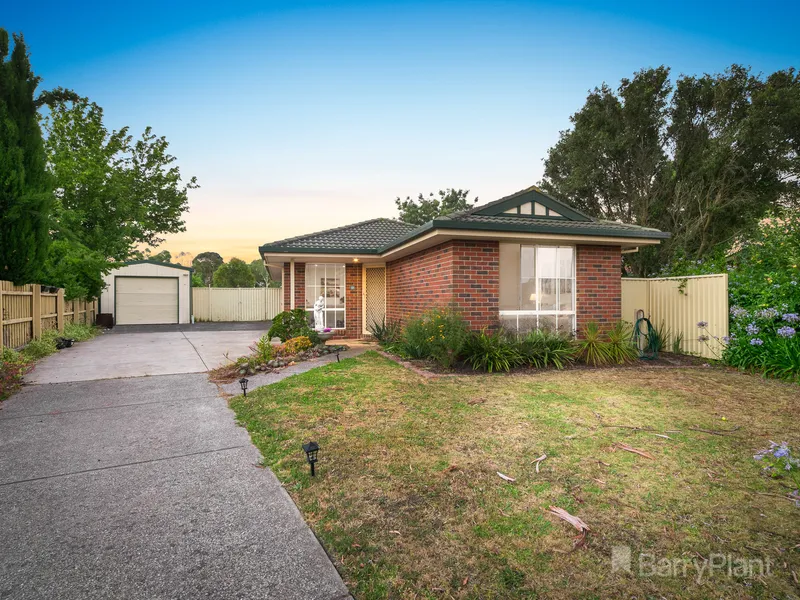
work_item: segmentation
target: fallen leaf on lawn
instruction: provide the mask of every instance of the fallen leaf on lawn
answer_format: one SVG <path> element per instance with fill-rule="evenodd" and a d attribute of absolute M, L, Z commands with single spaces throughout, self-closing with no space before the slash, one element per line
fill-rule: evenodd
<path fill-rule="evenodd" d="M 468 576 L 464 578 L 461 584 L 461 587 L 466 587 L 469 581 L 469 576 Z"/>
<path fill-rule="evenodd" d="M 615 443 L 615 447 L 620 449 L 626 451 L 640 455 L 651 460 L 655 460 L 655 458 L 649 453 L 643 450 L 638 449 L 623 443 L 619 442 Z"/>
<path fill-rule="evenodd" d="M 508 476 L 500 472 L 497 472 L 497 475 L 502 479 L 509 482 L 515 482 L 516 480 L 517 479 Z"/>

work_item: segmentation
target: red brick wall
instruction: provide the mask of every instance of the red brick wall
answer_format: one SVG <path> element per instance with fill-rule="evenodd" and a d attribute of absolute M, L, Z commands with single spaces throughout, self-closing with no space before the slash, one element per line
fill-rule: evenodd
<path fill-rule="evenodd" d="M 595 321 L 604 329 L 621 319 L 621 248 L 617 246 L 593 246 L 579 245 L 576 249 L 576 310 L 577 328 L 579 333 L 588 322 Z"/>
<path fill-rule="evenodd" d="M 473 329 L 496 325 L 498 316 L 499 288 L 499 246 L 497 242 L 475 242 L 456 240 L 438 245 L 387 264 L 387 319 L 404 322 L 434 307 L 455 304 Z"/>
<path fill-rule="evenodd" d="M 496 326 L 498 322 L 499 298 L 499 242 L 483 242 L 453 241 L 454 258 L 453 263 L 453 292 L 455 303 L 473 330 Z"/>
<path fill-rule="evenodd" d="M 386 271 L 387 299 L 387 320 L 403 322 L 436 306 L 447 306 L 453 299 L 453 242 L 447 242 L 388 263 Z"/>

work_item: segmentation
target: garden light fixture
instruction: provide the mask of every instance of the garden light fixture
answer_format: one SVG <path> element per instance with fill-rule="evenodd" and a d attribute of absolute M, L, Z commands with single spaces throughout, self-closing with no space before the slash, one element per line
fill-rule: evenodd
<path fill-rule="evenodd" d="M 240 386 L 242 390 L 244 397 L 246 397 L 248 384 L 249 380 L 248 379 L 243 377 L 239 381 Z"/>
<path fill-rule="evenodd" d="M 315 475 L 315 464 L 317 461 L 317 455 L 319 450 L 319 446 L 314 440 L 302 445 L 302 447 L 306 455 L 307 460 L 310 465 L 311 472 L 311 476 L 314 477 Z"/>

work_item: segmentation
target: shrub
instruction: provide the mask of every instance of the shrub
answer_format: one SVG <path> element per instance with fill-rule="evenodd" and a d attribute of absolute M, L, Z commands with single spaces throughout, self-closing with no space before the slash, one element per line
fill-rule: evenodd
<path fill-rule="evenodd" d="M 382 345 L 391 344 L 398 341 L 401 337 L 402 330 L 399 322 L 394 320 L 387 321 L 385 317 L 378 323 L 374 321 L 368 326 L 368 331 L 377 342 Z"/>
<path fill-rule="evenodd" d="M 621 365 L 635 361 L 639 357 L 639 352 L 632 340 L 632 328 L 630 324 L 624 321 L 619 321 L 607 332 L 608 344 L 608 351 L 611 361 Z"/>
<path fill-rule="evenodd" d="M 583 332 L 583 336 L 578 342 L 576 355 L 578 359 L 587 364 L 594 366 L 607 365 L 614 361 L 610 347 L 608 342 L 604 340 L 598 324 L 592 321 L 587 324 Z"/>
<path fill-rule="evenodd" d="M 255 360 L 260 364 L 266 363 L 274 357 L 274 350 L 269 335 L 263 335 L 254 344 L 249 347 Z"/>
<path fill-rule="evenodd" d="M 56 352 L 57 351 L 56 338 L 61 337 L 60 331 L 52 329 L 44 331 L 39 339 L 32 340 L 22 349 L 21 353 L 25 359 L 32 361 L 38 360 Z"/>
<path fill-rule="evenodd" d="M 283 346 L 285 353 L 289 355 L 294 355 L 309 349 L 314 345 L 311 341 L 308 336 L 297 336 L 299 337 L 292 338 L 286 341 Z"/>
<path fill-rule="evenodd" d="M 410 357 L 420 359 L 431 358 L 444 368 L 450 368 L 457 360 L 470 334 L 469 329 L 459 312 L 451 308 L 444 309 L 438 308 L 427 312 L 420 317 L 410 320 L 403 333 L 402 342 L 403 352 Z"/>
<path fill-rule="evenodd" d="M 754 455 L 754 459 L 762 463 L 764 473 L 773 478 L 780 479 L 785 478 L 792 482 L 791 487 L 800 487 L 800 459 L 796 458 L 797 453 L 792 451 L 787 442 L 778 443 L 771 441 L 769 448 L 762 449 Z"/>
<path fill-rule="evenodd" d="M 98 335 L 99 329 L 95 326 L 87 324 L 77 323 L 66 323 L 64 329 L 63 337 L 72 339 L 78 342 L 86 341 L 95 337 Z"/>
<path fill-rule="evenodd" d="M 8 348 L 3 348 L 0 352 L 0 401 L 4 400 L 10 396 L 21 384 L 24 375 L 28 368 L 29 364 L 20 353 Z"/>
<path fill-rule="evenodd" d="M 310 327 L 307 314 L 305 310 L 301 308 L 297 308 L 289 311 L 285 311 L 275 316 L 271 327 L 267 334 L 269 338 L 278 337 L 283 342 L 296 337 L 303 336 L 308 337 L 314 345 L 320 342 L 318 334 Z"/>
<path fill-rule="evenodd" d="M 512 368 L 519 366 L 525 362 L 525 358 L 517 348 L 515 343 L 501 332 L 489 332 L 484 328 L 480 333 L 474 334 L 468 338 L 464 348 L 464 359 L 475 370 L 483 370 L 489 372 L 503 371 L 507 372 Z"/>
<path fill-rule="evenodd" d="M 720 340 L 725 346 L 722 357 L 726 363 L 744 370 L 760 370 L 766 375 L 800 382 L 800 316 L 796 313 L 783 313 L 773 308 L 748 310 L 735 306 L 731 310 L 731 334 L 729 338 Z M 707 341 L 708 335 L 701 334 L 699 339 Z"/>
<path fill-rule="evenodd" d="M 575 359 L 575 344 L 570 336 L 546 330 L 532 330 L 518 339 L 517 348 L 523 358 L 525 363 L 536 368 L 554 367 L 558 369 L 563 368 Z"/>

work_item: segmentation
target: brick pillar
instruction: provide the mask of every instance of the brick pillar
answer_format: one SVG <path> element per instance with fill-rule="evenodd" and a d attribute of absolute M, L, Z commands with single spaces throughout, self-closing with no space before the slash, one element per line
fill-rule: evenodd
<path fill-rule="evenodd" d="M 595 320 L 603 329 L 607 329 L 621 319 L 621 246 L 598 246 L 578 245 L 576 249 L 576 318 L 579 335 L 587 323 Z"/>
<path fill-rule="evenodd" d="M 363 305 L 363 279 L 362 275 L 363 269 L 361 263 L 349 263 L 345 265 L 345 282 L 346 286 L 345 305 L 346 318 L 345 321 L 345 331 L 342 337 L 353 339 L 363 338 L 363 319 L 362 315 Z"/>
<path fill-rule="evenodd" d="M 291 309 L 291 266 L 289 262 L 283 262 L 283 281 L 282 283 L 283 287 L 282 292 L 283 294 L 284 310 L 287 311 Z"/>
<path fill-rule="evenodd" d="M 295 262 L 295 288 L 294 292 L 295 296 L 295 308 L 305 308 L 305 263 L 301 263 Z"/>

